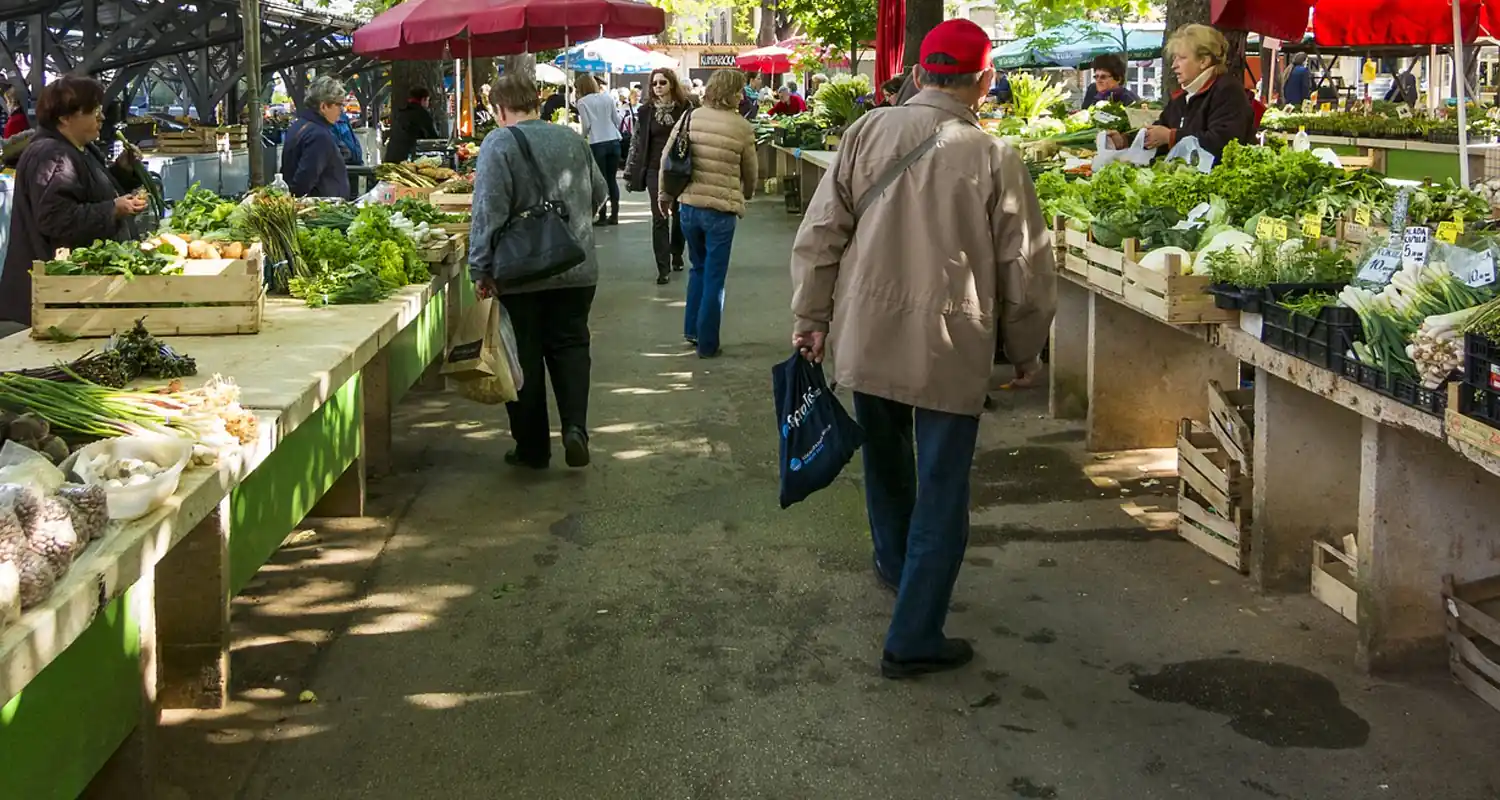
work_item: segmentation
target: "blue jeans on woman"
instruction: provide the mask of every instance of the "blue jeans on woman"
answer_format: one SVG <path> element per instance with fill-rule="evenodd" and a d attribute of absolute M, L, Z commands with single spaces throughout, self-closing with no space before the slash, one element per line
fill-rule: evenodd
<path fill-rule="evenodd" d="M 733 238 L 738 219 L 735 214 L 692 206 L 684 203 L 679 206 L 679 216 L 687 247 L 690 264 L 684 323 L 684 335 L 687 340 L 696 344 L 698 354 L 703 358 L 718 355 L 720 348 L 720 330 L 725 294 L 725 284 L 731 253 Z"/>

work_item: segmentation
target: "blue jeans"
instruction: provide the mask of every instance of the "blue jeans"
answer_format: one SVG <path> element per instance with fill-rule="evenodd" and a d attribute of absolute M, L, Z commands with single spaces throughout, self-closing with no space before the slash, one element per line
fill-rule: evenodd
<path fill-rule="evenodd" d="M 862 451 L 867 503 L 877 569 L 900 588 L 885 644 L 885 652 L 897 660 L 919 660 L 940 654 L 944 639 L 944 623 L 969 536 L 969 475 L 977 440 L 979 418 L 924 409 L 857 392 L 853 396 L 854 415 L 867 436 Z"/>
<path fill-rule="evenodd" d="M 701 355 L 715 355 L 720 349 L 720 330 L 725 294 L 725 284 L 735 230 L 738 218 L 735 214 L 681 204 L 679 214 L 688 252 L 690 266 L 684 322 L 684 336 L 697 342 L 697 352 Z"/>

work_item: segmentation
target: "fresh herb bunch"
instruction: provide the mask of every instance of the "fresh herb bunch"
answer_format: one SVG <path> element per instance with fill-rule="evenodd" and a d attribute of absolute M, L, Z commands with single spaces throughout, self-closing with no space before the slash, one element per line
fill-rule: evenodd
<path fill-rule="evenodd" d="M 67 257 L 50 261 L 45 264 L 46 275 L 110 275 L 137 276 L 175 274 L 181 271 L 180 264 L 153 251 L 143 251 L 138 243 L 107 240 L 96 240 L 92 245 L 71 250 Z"/>
<path fill-rule="evenodd" d="M 420 198 L 407 196 L 398 200 L 389 208 L 394 213 L 399 213 L 416 224 L 425 222 L 431 225 L 460 221 L 464 220 L 464 215 L 443 212 L 426 200 Z"/>
<path fill-rule="evenodd" d="M 1279 303 L 1293 313 L 1312 318 L 1318 318 L 1323 308 L 1335 305 L 1338 299 L 1332 293 L 1312 292 L 1296 297 L 1283 300 Z"/>
<path fill-rule="evenodd" d="M 172 205 L 172 214 L 163 223 L 163 228 L 174 231 L 204 234 L 215 231 L 222 231 L 230 228 L 230 219 L 238 204 L 222 198 L 210 190 L 202 188 L 195 182 L 187 191 L 183 198 Z"/>
<path fill-rule="evenodd" d="M 822 85 L 810 99 L 809 105 L 820 123 L 832 129 L 845 129 L 863 115 L 866 109 L 859 99 L 873 92 L 867 76 L 837 75 Z"/>
<path fill-rule="evenodd" d="M 243 205 L 237 215 L 242 217 L 242 226 L 261 240 L 269 263 L 276 265 L 272 275 L 273 289 L 286 291 L 292 277 L 310 278 L 310 273 L 297 247 L 297 204 L 285 191 L 265 188 L 256 191 L 249 203 Z"/>

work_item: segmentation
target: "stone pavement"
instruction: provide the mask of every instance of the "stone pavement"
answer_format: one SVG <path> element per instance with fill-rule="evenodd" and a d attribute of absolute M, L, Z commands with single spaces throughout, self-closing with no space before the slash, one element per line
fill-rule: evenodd
<path fill-rule="evenodd" d="M 235 702 L 222 712 L 169 714 L 160 778 L 167 797 L 260 800 L 462 798 L 630 800 L 649 798 L 897 799 L 944 798 L 1471 800 L 1500 797 L 1500 766 L 1490 754 L 1500 717 L 1439 674 L 1400 684 L 1355 673 L 1353 628 L 1308 596 L 1258 597 L 1237 575 L 1173 536 L 1144 528 L 1124 512 L 1170 504 L 1171 482 L 1154 479 L 1149 460 L 1089 458 L 1076 426 L 1046 419 L 1044 392 L 1004 393 L 984 424 L 974 475 L 973 538 L 950 618 L 950 634 L 972 637 L 980 656 L 968 670 L 903 684 L 881 680 L 876 665 L 891 599 L 872 582 L 857 461 L 834 487 L 785 512 L 778 509 L 769 367 L 788 353 L 787 256 L 795 225 L 774 198 L 756 201 L 736 237 L 721 360 L 699 361 L 680 340 L 683 282 L 654 286 L 646 206 L 630 202 L 621 227 L 598 234 L 604 272 L 594 313 L 593 467 L 528 474 L 506 468 L 504 410 L 471 404 L 450 392 L 414 395 L 401 409 L 397 475 L 377 485 L 376 516 L 299 531 L 236 604 Z"/>

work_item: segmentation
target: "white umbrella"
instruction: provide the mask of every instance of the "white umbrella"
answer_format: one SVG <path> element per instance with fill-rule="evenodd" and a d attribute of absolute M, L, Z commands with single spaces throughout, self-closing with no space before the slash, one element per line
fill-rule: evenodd
<path fill-rule="evenodd" d="M 564 85 L 568 83 L 566 74 L 560 69 L 550 64 L 543 62 L 539 62 L 535 64 L 535 80 L 539 83 L 543 83 L 553 85 Z"/>
<path fill-rule="evenodd" d="M 660 66 L 676 67 L 677 61 L 661 54 L 645 50 L 627 42 L 606 38 L 602 38 L 572 46 L 554 60 L 554 64 L 570 69 L 594 73 L 633 73 L 648 72 Z"/>

